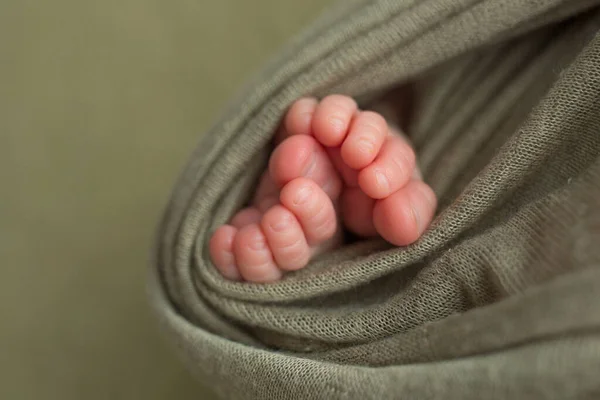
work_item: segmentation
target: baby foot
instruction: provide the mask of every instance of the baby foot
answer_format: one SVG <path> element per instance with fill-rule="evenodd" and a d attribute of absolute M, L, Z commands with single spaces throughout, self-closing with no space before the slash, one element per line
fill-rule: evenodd
<path fill-rule="evenodd" d="M 436 199 L 432 191 L 421 179 L 415 165 L 415 155 L 405 138 L 390 128 L 381 115 L 368 111 L 358 111 L 355 101 L 346 96 L 332 95 L 318 102 L 314 99 L 300 99 L 291 107 L 276 137 L 278 145 L 271 156 L 268 169 L 263 175 L 251 206 L 238 212 L 228 224 L 220 227 L 212 237 L 209 244 L 211 257 L 217 268 L 226 278 L 256 282 L 270 282 L 280 279 L 284 271 L 292 271 L 304 267 L 315 254 L 341 244 L 341 222 L 348 229 L 361 236 L 381 236 L 390 243 L 401 246 L 416 241 L 430 222 L 436 207 Z"/>
<path fill-rule="evenodd" d="M 359 111 L 351 98 L 343 96 L 329 96 L 320 103 L 315 112 L 312 128 L 314 136 L 322 143 L 327 144 L 330 157 L 343 178 L 344 186 L 340 205 L 344 224 L 347 229 L 361 236 L 380 236 L 394 245 L 404 246 L 415 242 L 431 222 L 437 203 L 435 195 L 429 186 L 423 182 L 416 164 L 415 154 L 406 137 L 396 129 L 389 127 L 383 116 L 371 111 Z"/>

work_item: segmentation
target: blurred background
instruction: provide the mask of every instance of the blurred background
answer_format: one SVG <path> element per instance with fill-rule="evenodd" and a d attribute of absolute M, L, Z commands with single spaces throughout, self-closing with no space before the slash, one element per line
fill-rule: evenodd
<path fill-rule="evenodd" d="M 0 4 L 0 300 L 0 399 L 212 399 L 211 392 L 195 383 L 179 363 L 160 334 L 145 296 L 145 279 L 155 226 L 174 182 L 193 146 L 236 91 L 268 58 L 316 16 L 329 1 L 233 0 L 208 1 L 194 0 L 111 0 L 99 1 L 59 0 L 51 1 L 3 0 Z"/>

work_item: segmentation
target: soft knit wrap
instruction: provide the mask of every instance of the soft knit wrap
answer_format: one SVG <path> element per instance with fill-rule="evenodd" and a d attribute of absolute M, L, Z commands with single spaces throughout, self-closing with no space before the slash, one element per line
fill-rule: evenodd
<path fill-rule="evenodd" d="M 293 41 L 252 81 L 202 138 L 174 190 L 158 232 L 148 291 L 164 330 L 195 376 L 226 399 L 558 399 L 591 398 L 600 395 L 600 34 L 600 0 L 342 0 Z M 416 244 L 396 249 L 379 240 L 353 242 L 313 260 L 308 267 L 270 285 L 225 281 L 212 264 L 206 247 L 210 235 L 250 198 L 271 149 L 270 141 L 287 108 L 299 97 L 346 93 L 366 106 L 394 87 L 409 82 L 415 87 L 416 99 L 409 131 L 426 181 L 433 187 L 441 203 L 433 224 Z"/>

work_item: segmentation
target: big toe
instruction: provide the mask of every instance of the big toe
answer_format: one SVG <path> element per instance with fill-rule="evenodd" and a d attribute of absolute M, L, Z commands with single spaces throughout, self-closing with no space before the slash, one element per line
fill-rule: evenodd
<path fill-rule="evenodd" d="M 406 185 L 413 176 L 416 167 L 415 154 L 409 144 L 399 135 L 388 136 L 379 153 L 373 162 L 361 171 L 358 176 L 358 182 L 360 187 L 366 194 L 375 199 L 382 199 L 387 197 L 401 188 Z"/>
<path fill-rule="evenodd" d="M 378 232 L 384 239 L 393 244 L 399 246 L 405 246 L 414 242 L 419 238 L 430 223 L 435 212 L 437 201 L 435 195 L 430 187 L 420 180 L 411 180 L 408 184 L 388 197 L 376 202 L 373 211 L 373 222 Z"/>
<path fill-rule="evenodd" d="M 342 189 L 342 182 L 327 153 L 323 147 L 314 137 L 306 135 L 296 135 L 288 138 L 281 143 L 274 151 L 271 156 L 269 163 L 269 168 L 270 176 L 277 186 L 282 187 L 297 178 L 304 177 L 312 180 L 324 190 L 330 198 L 335 199 L 338 197 Z"/>

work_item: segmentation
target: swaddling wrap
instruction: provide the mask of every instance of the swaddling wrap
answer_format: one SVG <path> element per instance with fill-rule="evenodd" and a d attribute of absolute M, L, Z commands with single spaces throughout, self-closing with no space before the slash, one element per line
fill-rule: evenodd
<path fill-rule="evenodd" d="M 240 95 L 201 140 L 175 188 L 159 228 L 148 292 L 165 332 L 194 375 L 226 399 L 557 399 L 592 398 L 600 393 L 600 30 L 600 0 L 343 0 L 285 48 Z M 417 244 L 396 249 L 377 239 L 353 243 L 315 259 L 308 267 L 272 284 L 241 283 L 224 280 L 209 260 L 207 241 L 216 227 L 226 222 L 250 197 L 270 151 L 270 140 L 287 108 L 299 97 L 344 93 L 367 105 L 396 85 L 414 82 L 416 99 L 410 131 L 425 179 L 436 192 L 441 203 L 435 220 Z"/>

